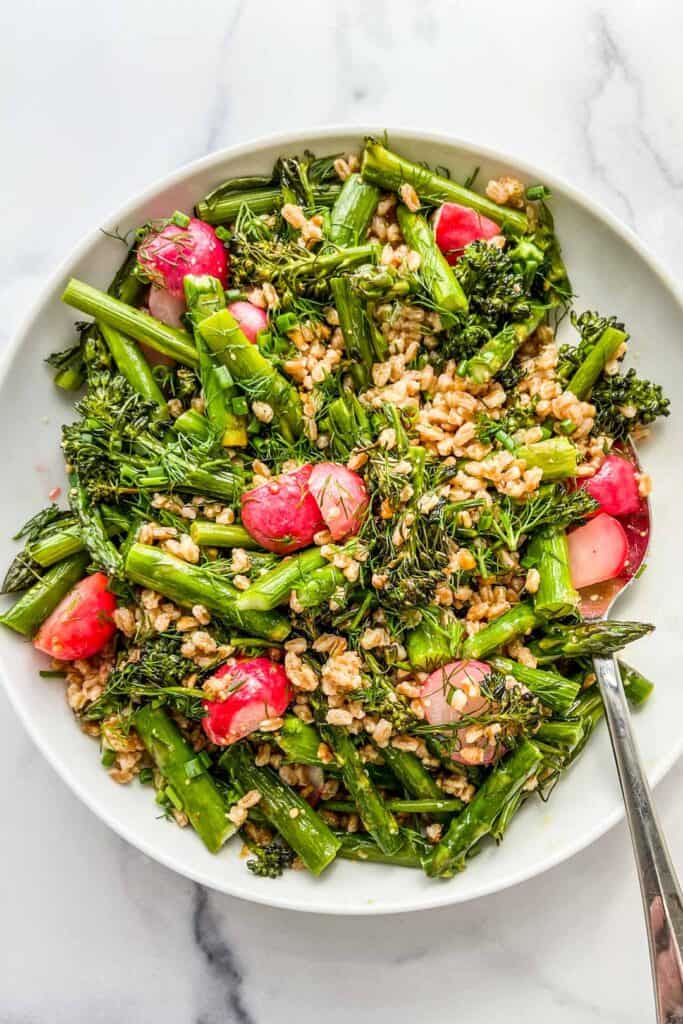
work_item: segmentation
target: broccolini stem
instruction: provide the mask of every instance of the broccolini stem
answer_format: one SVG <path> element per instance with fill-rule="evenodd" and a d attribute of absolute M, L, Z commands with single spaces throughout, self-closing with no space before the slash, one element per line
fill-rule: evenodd
<path fill-rule="evenodd" d="M 129 579 L 138 584 L 156 590 L 182 606 L 191 607 L 195 604 L 202 604 L 227 623 L 241 628 L 245 633 L 275 641 L 285 640 L 291 628 L 287 617 L 277 612 L 245 611 L 240 613 L 235 604 L 238 590 L 203 567 L 189 564 L 155 547 L 134 542 L 128 550 L 125 562 L 125 572 Z"/>
<path fill-rule="evenodd" d="M 341 727 L 318 724 L 321 734 L 332 750 L 337 764 L 341 771 L 345 786 L 352 798 L 365 828 L 372 836 L 385 854 L 395 854 L 402 848 L 403 840 L 397 823 L 371 779 L 349 733 Z"/>
<path fill-rule="evenodd" d="M 261 547 L 248 532 L 245 528 L 239 525 L 224 525 L 208 520 L 194 520 L 191 525 L 190 532 L 192 540 L 201 547 L 233 548 L 237 547 L 255 551 Z"/>
<path fill-rule="evenodd" d="M 535 306 L 531 315 L 524 321 L 507 325 L 496 335 L 483 345 L 481 349 L 467 361 L 465 375 L 478 384 L 486 383 L 507 367 L 520 347 L 539 325 L 544 316 L 544 307 Z"/>
<path fill-rule="evenodd" d="M 444 802 L 444 794 L 418 757 L 413 753 L 406 751 L 401 751 L 390 744 L 381 750 L 385 762 L 407 793 L 418 801 Z M 444 821 L 445 817 L 438 809 L 423 812 L 437 814 L 437 821 Z M 452 813 L 462 808 L 461 801 L 456 802 L 461 806 L 452 808 L 447 812 Z M 391 810 L 400 811 L 400 807 L 392 806 L 390 801 L 389 806 Z"/>
<path fill-rule="evenodd" d="M 337 855 L 341 858 L 361 862 L 378 863 L 409 868 L 421 868 L 420 860 L 409 841 L 405 841 L 398 851 L 392 854 L 385 854 L 372 838 L 362 833 L 336 833 L 341 844 Z"/>
<path fill-rule="evenodd" d="M 266 357 L 245 336 L 229 310 L 223 309 L 204 320 L 198 325 L 198 331 L 210 350 L 229 371 L 234 380 L 253 398 L 266 402 L 273 408 L 275 420 L 285 440 L 292 442 L 301 436 L 303 429 L 303 421 L 300 398 L 295 388 L 277 371 Z"/>
<path fill-rule="evenodd" d="M 305 723 L 292 714 L 284 717 L 282 728 L 273 737 L 289 762 L 324 767 L 325 763 L 319 757 L 319 749 L 323 740 L 314 724 Z"/>
<path fill-rule="evenodd" d="M 339 588 L 343 588 L 347 582 L 342 571 L 332 565 L 328 564 L 318 569 L 296 583 L 293 588 L 298 606 L 305 610 L 319 606 L 331 598 Z"/>
<path fill-rule="evenodd" d="M 618 659 L 618 664 L 625 692 L 629 700 L 633 706 L 638 707 L 647 701 L 654 689 L 654 685 L 648 680 L 636 669 L 624 662 Z"/>
<path fill-rule="evenodd" d="M 135 391 L 148 401 L 156 403 L 162 411 L 167 412 L 167 403 L 150 367 L 136 343 L 125 336 L 116 329 L 104 323 L 99 323 L 98 327 L 110 351 L 119 371 Z"/>
<path fill-rule="evenodd" d="M 235 220 L 243 206 L 247 206 L 251 212 L 258 215 L 278 210 L 285 201 L 282 191 L 276 187 L 229 192 L 213 200 L 207 197 L 196 204 L 197 218 L 213 225 L 230 223 Z M 314 186 L 313 194 L 317 206 L 331 206 L 340 195 L 341 186 L 334 184 Z"/>
<path fill-rule="evenodd" d="M 379 199 L 380 193 L 376 187 L 363 181 L 359 174 L 351 174 L 345 181 L 330 213 L 330 226 L 328 234 L 330 242 L 339 246 L 345 247 L 358 245 L 364 241 Z"/>
<path fill-rule="evenodd" d="M 235 745 L 221 757 L 219 763 L 222 768 L 230 773 L 237 783 L 244 791 L 257 790 L 261 795 L 258 807 L 272 825 L 301 858 L 308 869 L 315 875 L 319 875 L 335 859 L 340 843 L 324 821 L 298 793 L 285 783 L 269 768 L 258 768 L 253 761 L 253 755 L 246 749 L 244 744 L 240 743 Z"/>
<path fill-rule="evenodd" d="M 578 368 L 566 387 L 571 392 L 580 400 L 586 400 L 605 366 L 614 356 L 627 337 L 626 333 L 609 325 L 604 331 L 595 344 L 588 355 Z"/>
<path fill-rule="evenodd" d="M 79 525 L 75 523 L 54 532 L 48 532 L 44 537 L 40 537 L 26 547 L 26 555 L 40 566 L 46 568 L 86 548 Z M 127 518 L 117 511 L 102 505 L 101 512 L 105 530 L 108 536 L 127 531 L 130 524 Z"/>
<path fill-rule="evenodd" d="M 173 428 L 178 432 L 185 435 L 196 437 L 202 440 L 208 440 L 211 435 L 211 426 L 207 418 L 200 413 L 193 409 L 189 408 L 173 421 Z"/>
<path fill-rule="evenodd" d="M 542 622 L 529 602 L 521 602 L 511 608 L 498 618 L 489 623 L 484 629 L 468 638 L 463 645 L 462 653 L 465 658 L 480 659 L 516 638 L 527 634 Z"/>
<path fill-rule="evenodd" d="M 172 788 L 193 827 L 211 853 L 218 853 L 223 845 L 235 832 L 236 828 L 228 816 L 229 809 L 210 775 L 206 771 L 191 777 L 187 771 L 188 763 L 196 761 L 196 751 L 183 737 L 176 726 L 162 709 L 148 704 L 141 707 L 134 715 L 135 728 L 158 769 Z"/>
<path fill-rule="evenodd" d="M 376 361 L 373 349 L 373 341 L 369 323 L 363 306 L 348 277 L 332 278 L 330 283 L 334 304 L 338 314 L 340 327 L 344 338 L 346 353 L 351 361 L 349 371 L 359 391 L 366 390 L 371 381 L 372 364 Z"/>
<path fill-rule="evenodd" d="M 261 576 L 236 598 L 236 608 L 240 611 L 256 610 L 267 611 L 275 608 L 288 600 L 292 590 L 307 579 L 313 572 L 327 564 L 318 547 L 314 547 L 281 561 L 272 569 Z"/>
<path fill-rule="evenodd" d="M 148 314 L 113 297 L 73 277 L 68 283 L 61 300 L 84 313 L 92 316 L 101 324 L 105 324 L 138 341 L 144 342 L 152 348 L 190 367 L 196 367 L 198 363 L 198 356 L 189 336 L 186 332 L 165 325 Z"/>
<path fill-rule="evenodd" d="M 543 471 L 543 481 L 548 482 L 562 480 L 576 475 L 578 453 L 575 445 L 566 437 L 554 437 L 528 445 L 519 446 L 515 452 L 516 457 L 525 461 L 527 469 L 540 467 Z"/>
<path fill-rule="evenodd" d="M 109 577 L 121 577 L 123 564 L 119 551 L 109 538 L 109 533 L 105 528 L 100 508 L 92 503 L 75 469 L 69 475 L 69 501 L 72 509 L 78 517 L 82 541 L 93 560 Z"/>
<path fill-rule="evenodd" d="M 421 671 L 431 671 L 457 657 L 464 633 L 464 625 L 461 620 L 454 619 L 446 625 L 441 625 L 437 620 L 439 608 L 432 608 L 429 615 L 425 614 L 419 625 L 408 634 L 407 641 L 408 659 L 413 667 Z"/>
<path fill-rule="evenodd" d="M 496 766 L 462 813 L 452 821 L 446 834 L 423 860 L 423 867 L 428 875 L 434 877 L 450 877 L 456 872 L 464 868 L 466 856 L 481 839 L 492 831 L 494 824 L 510 801 L 514 800 L 524 785 L 537 770 L 542 760 L 540 749 L 525 739 L 513 752 Z"/>
<path fill-rule="evenodd" d="M 437 245 L 433 230 L 424 217 L 409 211 L 404 205 L 399 205 L 397 211 L 398 221 L 408 246 L 419 254 L 420 258 L 419 272 L 425 286 L 438 306 L 450 312 L 466 312 L 468 308 L 468 301 L 462 288 L 445 257 Z"/>
<path fill-rule="evenodd" d="M 511 659 L 496 655 L 489 659 L 489 663 L 497 671 L 511 676 L 530 690 L 544 705 L 561 714 L 566 714 L 575 702 L 581 688 L 579 684 L 554 671 L 527 667 Z"/>
<path fill-rule="evenodd" d="M 491 219 L 515 235 L 525 235 L 529 229 L 527 217 L 521 212 L 497 205 L 489 199 L 419 165 L 413 163 L 388 150 L 375 140 L 367 139 L 363 155 L 361 173 L 363 180 L 383 189 L 398 192 L 402 184 L 407 183 L 413 186 L 421 200 L 438 203 L 449 201 L 471 208 Z"/>
<path fill-rule="evenodd" d="M 450 815 L 461 812 L 465 806 L 463 802 L 455 798 L 449 799 L 445 798 L 440 790 L 440 798 L 407 799 L 389 798 L 384 801 L 386 806 L 391 812 L 399 813 L 425 815 Z M 331 800 L 325 802 L 321 805 L 323 809 L 340 813 L 356 813 L 356 805 L 351 801 L 339 801 Z"/>
<path fill-rule="evenodd" d="M 226 389 L 221 381 L 211 352 L 197 328 L 199 324 L 215 313 L 226 308 L 225 295 L 220 281 L 208 275 L 199 276 L 186 275 L 183 282 L 189 317 L 195 328 L 195 340 L 199 361 L 199 371 L 206 408 L 207 419 L 217 432 L 224 447 L 247 446 L 246 418 L 234 413 L 230 406 L 231 399 L 236 397 L 236 389 Z"/>
<path fill-rule="evenodd" d="M 540 581 L 537 591 L 534 595 L 534 608 L 537 614 L 544 617 L 562 617 L 568 615 L 576 609 L 581 598 L 572 583 L 569 561 L 569 549 L 565 529 L 545 528 L 534 535 L 528 547 L 526 558 L 538 569 Z"/>
<path fill-rule="evenodd" d="M 0 623 L 26 636 L 32 636 L 43 622 L 75 584 L 82 579 L 90 559 L 87 553 L 79 552 L 53 566 L 0 617 Z"/>

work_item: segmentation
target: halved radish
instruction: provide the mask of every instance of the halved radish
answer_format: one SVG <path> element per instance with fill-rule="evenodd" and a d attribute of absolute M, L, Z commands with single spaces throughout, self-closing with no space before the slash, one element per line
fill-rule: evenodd
<path fill-rule="evenodd" d="M 167 289 L 151 285 L 148 297 L 148 306 L 150 314 L 158 320 L 169 326 L 182 329 L 184 325 L 180 317 L 186 312 L 186 304 L 184 295 L 177 295 L 170 293 Z"/>
<path fill-rule="evenodd" d="M 228 256 L 224 246 L 217 236 L 213 227 L 195 218 L 191 218 L 185 227 L 170 223 L 159 231 L 152 231 L 142 240 L 137 255 L 138 263 L 152 283 L 178 297 L 184 294 L 183 279 L 188 274 L 198 275 L 207 274 L 217 278 L 223 286 L 227 286 L 228 270 Z"/>
<path fill-rule="evenodd" d="M 203 705 L 207 714 L 202 720 L 203 729 L 212 742 L 221 746 L 227 746 L 255 731 L 264 720 L 276 718 L 282 715 L 293 698 L 292 687 L 283 667 L 265 657 L 258 657 L 250 659 L 241 659 L 222 665 L 214 675 L 220 678 L 228 677 L 230 693 L 225 700 L 204 701 Z"/>
<path fill-rule="evenodd" d="M 250 302 L 240 300 L 229 304 L 228 309 L 239 323 L 242 332 L 252 343 L 256 343 L 259 332 L 266 330 L 268 323 L 267 313 L 261 308 Z"/>
<path fill-rule="evenodd" d="M 431 725 L 445 725 L 460 721 L 464 715 L 475 717 L 485 713 L 489 707 L 489 702 L 481 693 L 481 684 L 491 673 L 491 667 L 486 663 L 474 660 L 462 660 L 449 663 L 431 673 L 423 683 L 420 690 L 420 697 L 427 720 Z M 464 764 L 490 764 L 499 752 L 497 745 L 489 741 L 485 735 L 472 737 L 468 735 L 474 726 L 470 725 L 456 731 L 460 747 L 452 755 L 454 761 Z"/>
<path fill-rule="evenodd" d="M 647 501 L 641 497 L 637 511 L 626 516 L 622 522 L 627 537 L 628 551 L 623 575 L 627 578 L 631 578 L 638 570 L 643 562 L 649 543 L 650 520 Z"/>
<path fill-rule="evenodd" d="M 315 534 L 324 529 L 325 525 L 320 509 L 309 488 L 309 482 L 313 467 L 308 463 L 293 472 L 282 475 L 254 489 L 243 493 L 241 497 L 242 523 L 251 535 L 267 550 L 282 554 L 287 554 L 312 544 Z"/>
<path fill-rule="evenodd" d="M 41 626 L 33 642 L 37 649 L 59 660 L 68 661 L 91 657 L 102 649 L 116 632 L 113 614 L 117 604 L 115 596 L 107 589 L 108 579 L 103 573 L 96 573 L 86 577 L 72 588 Z"/>
<path fill-rule="evenodd" d="M 633 464 L 624 457 L 611 453 L 605 458 L 594 476 L 583 481 L 581 485 L 599 504 L 599 511 L 614 516 L 626 515 L 637 511 L 641 501 Z"/>
<path fill-rule="evenodd" d="M 623 572 L 627 558 L 628 548 L 627 536 L 621 524 L 613 516 L 601 513 L 584 525 L 573 530 L 568 534 L 569 560 L 572 582 L 575 588 L 580 589 L 618 577 Z"/>
<path fill-rule="evenodd" d="M 355 535 L 359 530 L 369 503 L 369 496 L 363 479 L 355 472 L 340 464 L 324 462 L 313 466 L 309 482 L 310 490 L 316 500 L 325 523 L 335 541 Z"/>
<path fill-rule="evenodd" d="M 471 209 L 455 203 L 446 202 L 440 207 L 434 218 L 434 228 L 437 245 L 450 264 L 455 264 L 468 244 L 478 239 L 489 239 L 501 234 L 500 225 Z"/>

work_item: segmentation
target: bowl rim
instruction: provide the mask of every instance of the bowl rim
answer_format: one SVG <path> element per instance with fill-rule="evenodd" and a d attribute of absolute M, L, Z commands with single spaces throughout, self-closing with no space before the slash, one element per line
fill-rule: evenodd
<path fill-rule="evenodd" d="M 401 142 L 434 144 L 453 148 L 461 154 L 510 165 L 564 195 L 614 232 L 649 268 L 683 311 L 683 286 L 633 230 L 607 208 L 561 176 L 547 172 L 513 152 L 501 150 L 450 134 L 421 131 L 406 125 L 384 126 L 339 122 L 297 131 L 291 130 L 263 135 L 214 151 L 163 175 L 101 220 L 105 226 L 123 221 L 140 205 L 154 199 L 159 192 L 213 166 L 279 146 L 313 146 L 339 136 L 387 136 L 400 147 Z M 304 898 L 290 898 L 274 892 L 268 897 L 233 884 L 219 886 L 201 872 L 158 850 L 155 844 L 136 834 L 125 822 L 110 816 L 58 752 L 44 747 L 39 731 L 9 685 L 6 667 L 0 659 L 0 678 L 10 703 L 40 753 L 80 801 L 116 834 L 158 863 L 180 875 L 223 894 L 277 909 L 311 913 L 348 916 L 385 915 L 428 910 L 478 899 L 522 883 L 561 864 L 597 841 L 625 816 L 621 803 L 594 827 L 532 867 L 524 865 L 497 880 L 482 883 L 463 896 L 456 886 L 439 886 L 408 899 L 397 899 L 395 905 L 336 906 L 317 895 L 315 905 L 309 905 Z M 101 225 L 85 233 L 49 275 L 0 355 L 0 389 L 6 384 L 15 355 L 59 283 L 103 233 Z M 683 735 L 646 773 L 651 784 L 657 785 L 683 753 Z"/>

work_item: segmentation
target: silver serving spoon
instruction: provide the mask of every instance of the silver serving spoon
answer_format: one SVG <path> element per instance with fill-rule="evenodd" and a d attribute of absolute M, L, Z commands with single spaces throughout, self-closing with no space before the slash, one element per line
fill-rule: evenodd
<path fill-rule="evenodd" d="M 658 1024 L 683 1024 L 683 896 L 657 816 L 648 782 L 640 759 L 632 729 L 627 701 L 615 657 L 594 657 L 593 662 L 604 706 L 631 835 L 644 907 L 656 1003 Z M 651 520 L 649 500 L 643 504 L 639 520 L 632 528 L 640 532 L 639 553 L 622 578 L 582 591 L 581 610 L 585 620 L 606 619 L 618 598 L 633 581 L 645 559 L 649 542 Z M 631 442 L 631 458 L 638 465 L 637 453 Z"/>

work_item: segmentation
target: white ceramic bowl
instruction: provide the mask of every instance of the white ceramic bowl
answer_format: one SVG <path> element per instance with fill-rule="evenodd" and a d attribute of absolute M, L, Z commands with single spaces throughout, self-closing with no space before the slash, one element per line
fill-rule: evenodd
<path fill-rule="evenodd" d="M 429 880 L 416 871 L 339 861 L 319 880 L 295 871 L 274 882 L 252 876 L 238 856 L 239 842 L 212 857 L 191 830 L 181 830 L 159 819 L 149 787 L 113 785 L 99 763 L 97 745 L 79 730 L 64 699 L 62 680 L 44 680 L 37 675 L 45 660 L 17 636 L 0 630 L 0 668 L 9 697 L 36 744 L 75 793 L 121 836 L 168 867 L 217 890 L 270 905 L 306 911 L 347 914 L 404 912 L 463 901 L 511 886 L 553 866 L 594 841 L 621 817 L 621 800 L 606 733 L 601 727 L 578 763 L 556 789 L 548 806 L 531 800 L 515 820 L 500 849 L 489 843 L 460 876 L 446 882 Z M 632 334 L 632 363 L 666 385 L 672 400 L 672 414 L 642 447 L 642 457 L 655 482 L 653 504 L 655 528 L 648 570 L 619 607 L 621 617 L 655 621 L 658 631 L 627 655 L 657 683 L 655 695 L 635 720 L 638 737 L 651 780 L 659 780 L 683 748 L 683 688 L 680 684 L 679 651 L 681 635 L 679 548 L 683 487 L 680 459 L 683 442 L 679 395 L 683 394 L 683 297 L 674 283 L 630 231 L 578 191 L 525 163 L 460 141 L 409 131 L 392 131 L 391 145 L 410 158 L 448 167 L 458 180 L 480 165 L 479 184 L 507 171 L 530 183 L 541 181 L 553 188 L 552 207 L 580 309 L 593 308 L 623 318 Z M 59 445 L 59 425 L 71 416 L 71 402 L 54 387 L 42 358 L 68 341 L 76 315 L 58 300 L 65 282 L 72 275 L 105 288 L 124 254 L 122 246 L 96 229 L 75 250 L 52 277 L 6 354 L 0 377 L 0 435 L 11 442 L 3 446 L 5 499 L 0 502 L 0 565 L 6 565 L 16 548 L 9 538 L 29 515 L 47 504 L 48 490 L 63 482 Z M 312 149 L 318 154 L 357 149 L 365 134 L 380 134 L 383 128 L 329 129 L 270 138 L 213 154 L 163 179 L 110 218 L 103 228 L 124 232 L 152 218 L 166 216 L 176 209 L 190 210 L 196 201 L 227 176 L 268 172 L 277 156 Z"/>

